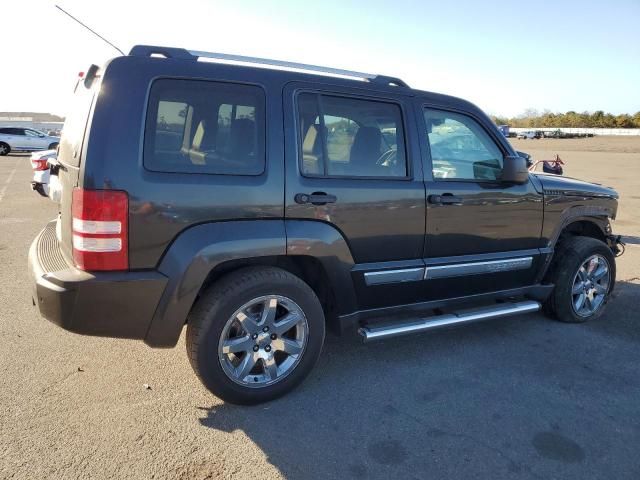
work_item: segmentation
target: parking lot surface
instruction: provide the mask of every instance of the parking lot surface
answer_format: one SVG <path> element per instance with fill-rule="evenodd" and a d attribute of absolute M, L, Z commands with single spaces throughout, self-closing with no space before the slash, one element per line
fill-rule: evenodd
<path fill-rule="evenodd" d="M 55 204 L 29 190 L 30 166 L 27 154 L 0 158 L 0 479 L 73 478 L 285 478 L 289 479 L 444 478 L 640 479 L 640 139 L 596 138 L 575 140 L 513 140 L 515 147 L 533 154 L 535 158 L 551 158 L 557 152 L 566 163 L 565 174 L 614 186 L 623 196 L 614 230 L 625 235 L 628 252 L 618 262 L 618 286 L 605 316 L 587 325 L 565 325 L 538 314 L 502 319 L 451 330 L 363 345 L 356 338 L 328 336 L 319 364 L 305 383 L 283 399 L 251 408 L 226 405 L 202 388 L 187 362 L 183 337 L 174 350 L 152 350 L 140 342 L 75 336 L 40 318 L 32 305 L 26 253 L 35 234 L 57 213 Z"/>

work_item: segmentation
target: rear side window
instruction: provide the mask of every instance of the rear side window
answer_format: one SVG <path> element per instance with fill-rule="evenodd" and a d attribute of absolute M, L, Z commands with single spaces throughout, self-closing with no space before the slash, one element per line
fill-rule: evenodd
<path fill-rule="evenodd" d="M 298 96 L 298 122 L 300 137 L 301 170 L 304 175 L 313 176 L 352 177 L 404 177 L 408 175 L 401 111 L 399 105 L 392 103 L 309 93 L 303 93 Z"/>
<path fill-rule="evenodd" d="M 260 175 L 265 169 L 265 100 L 263 90 L 259 87 L 207 81 L 162 79 L 154 82 L 151 90 L 145 130 L 144 165 L 149 170 L 163 172 L 241 175 Z"/>

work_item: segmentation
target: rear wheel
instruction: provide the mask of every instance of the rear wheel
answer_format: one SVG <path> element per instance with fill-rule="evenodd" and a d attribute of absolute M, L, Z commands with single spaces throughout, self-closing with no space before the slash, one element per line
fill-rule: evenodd
<path fill-rule="evenodd" d="M 544 311 L 552 317 L 565 322 L 578 323 L 597 318 L 602 314 L 614 285 L 616 272 L 615 258 L 610 248 L 601 241 L 588 237 L 570 237 L 565 240 L 556 253 L 556 257 L 550 271 L 549 280 L 555 284 L 555 288 L 552 294 L 544 305 Z"/>
<path fill-rule="evenodd" d="M 312 369 L 319 357 L 324 340 L 325 326 L 323 310 L 313 290 L 299 278 L 281 269 L 266 267 L 245 268 L 230 274 L 214 284 L 201 298 L 192 310 L 187 327 L 187 350 L 191 364 L 203 384 L 213 393 L 227 402 L 239 404 L 255 404 L 274 399 L 288 392 L 302 381 Z"/>
<path fill-rule="evenodd" d="M 0 156 L 4 156 L 9 154 L 11 150 L 10 146 L 7 144 L 3 142 L 0 142 Z"/>

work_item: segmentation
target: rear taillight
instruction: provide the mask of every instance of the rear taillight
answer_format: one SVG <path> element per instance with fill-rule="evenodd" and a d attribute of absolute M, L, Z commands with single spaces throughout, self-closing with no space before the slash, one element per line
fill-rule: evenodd
<path fill-rule="evenodd" d="M 48 169 L 48 161 L 45 157 L 45 159 L 31 159 L 31 163 L 33 171 L 43 171 Z"/>
<path fill-rule="evenodd" d="M 73 258 L 78 268 L 89 271 L 102 270 L 128 270 L 128 197 L 125 191 L 99 190 L 86 190 L 76 187 L 73 191 L 72 203 Z"/>

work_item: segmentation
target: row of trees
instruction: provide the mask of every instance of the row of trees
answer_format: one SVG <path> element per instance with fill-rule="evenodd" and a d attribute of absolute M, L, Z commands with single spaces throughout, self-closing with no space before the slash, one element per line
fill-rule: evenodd
<path fill-rule="evenodd" d="M 513 118 L 509 118 L 497 116 L 491 116 L 497 125 L 508 125 L 512 127 L 534 128 L 551 127 L 597 128 L 640 128 L 640 111 L 632 115 L 628 114 L 613 115 L 602 111 L 588 112 L 584 112 L 580 113 L 571 111 L 564 113 L 554 113 L 548 110 L 542 112 L 532 109 L 528 109 L 520 116 Z"/>

